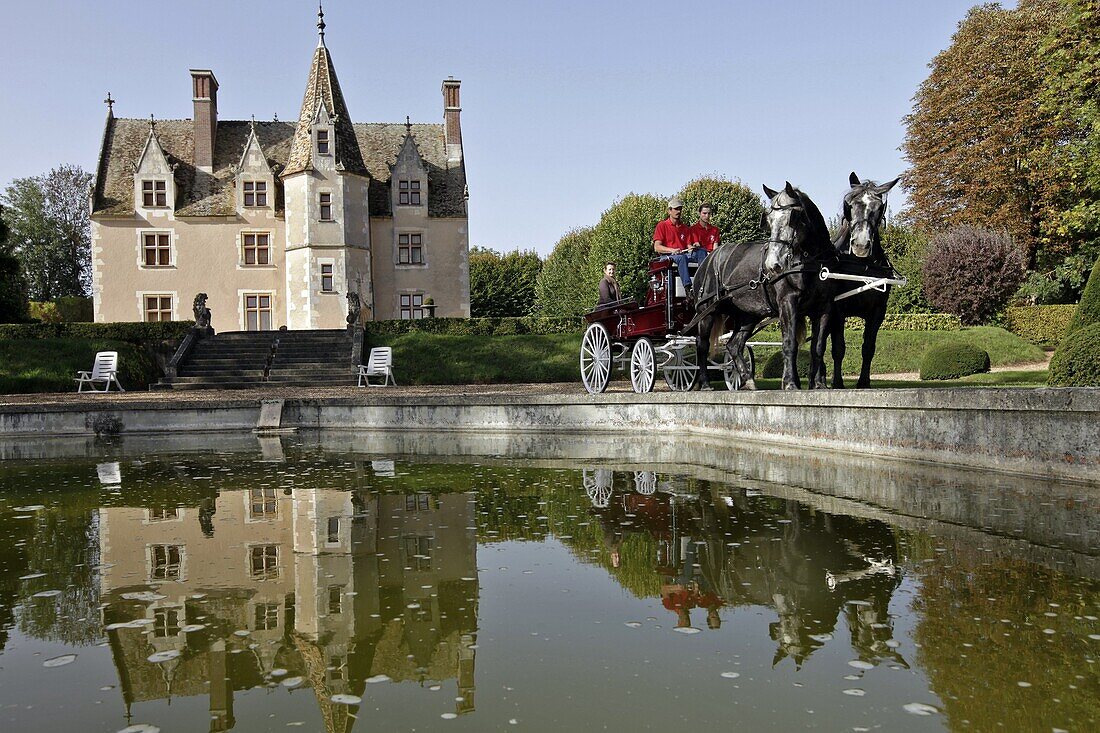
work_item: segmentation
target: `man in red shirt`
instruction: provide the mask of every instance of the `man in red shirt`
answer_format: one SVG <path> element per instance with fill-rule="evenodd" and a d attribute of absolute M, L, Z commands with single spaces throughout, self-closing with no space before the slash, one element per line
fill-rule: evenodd
<path fill-rule="evenodd" d="M 681 281 L 689 293 L 691 288 L 691 280 L 688 268 L 688 261 L 702 262 L 707 252 L 697 247 L 690 247 L 688 241 L 689 228 L 681 221 L 682 203 L 678 197 L 674 197 L 668 201 L 668 218 L 658 223 L 653 235 L 655 251 L 676 263 Z"/>
<path fill-rule="evenodd" d="M 688 246 L 700 246 L 708 253 L 712 252 L 721 242 L 720 229 L 710 224 L 710 218 L 713 206 L 705 203 L 699 206 L 698 221 L 690 227 L 688 237 Z"/>

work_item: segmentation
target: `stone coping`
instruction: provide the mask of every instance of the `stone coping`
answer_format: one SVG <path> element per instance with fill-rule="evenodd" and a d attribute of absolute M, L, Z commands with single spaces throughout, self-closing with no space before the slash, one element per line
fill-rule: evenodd
<path fill-rule="evenodd" d="M 792 451 L 809 448 L 959 466 L 1100 485 L 1100 388 L 980 388 L 729 392 L 633 394 L 623 383 L 604 395 L 588 395 L 577 383 L 564 384 L 381 388 L 284 388 L 245 390 L 13 396 L 0 401 L 0 438 L 41 439 L 86 435 L 194 434 L 239 431 L 339 430 L 433 434 L 451 432 L 551 435 L 567 433 L 637 436 L 709 436 L 730 442 L 751 441 L 781 445 Z"/>
<path fill-rule="evenodd" d="M 1100 388 L 1031 388 L 1021 387 L 913 388 L 732 392 L 722 391 L 677 393 L 659 390 L 645 395 L 634 394 L 628 386 L 614 385 L 605 394 L 588 395 L 579 383 L 545 384 L 452 385 L 376 388 L 339 387 L 313 388 L 292 387 L 237 390 L 206 390 L 92 393 L 52 393 L 21 395 L 0 395 L 0 414 L 122 409 L 238 408 L 255 406 L 270 399 L 319 404 L 366 405 L 439 404 L 443 405 L 574 404 L 581 405 L 653 403 L 662 404 L 728 404 L 855 408 L 989 410 L 1041 412 L 1100 412 Z"/>

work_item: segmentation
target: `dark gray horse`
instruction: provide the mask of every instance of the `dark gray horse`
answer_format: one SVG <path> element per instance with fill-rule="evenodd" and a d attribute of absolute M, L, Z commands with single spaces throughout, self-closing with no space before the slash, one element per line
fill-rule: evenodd
<path fill-rule="evenodd" d="M 811 317 L 817 358 L 823 353 L 834 286 L 818 277 L 822 264 L 833 265 L 836 255 L 824 218 L 810 198 L 788 182 L 780 192 L 763 186 L 771 204 L 765 216 L 769 239 L 719 247 L 702 263 L 694 279 L 693 294 L 697 314 L 686 330 L 696 329 L 698 363 L 705 368 L 713 340 L 723 330 L 732 330 L 735 335 L 726 343 L 726 353 L 737 369 L 743 389 L 755 389 L 754 379 L 743 357 L 745 343 L 760 323 L 767 318 L 778 316 L 783 337 L 784 368 L 783 389 L 800 389 L 796 366 L 797 349 L 804 333 L 804 316 Z M 823 365 L 811 364 L 811 372 L 823 375 L 818 382 L 811 381 L 811 387 L 825 388 Z"/>
<path fill-rule="evenodd" d="M 899 178 L 880 184 L 870 179 L 862 181 L 853 171 L 849 179 L 851 187 L 844 197 L 840 235 L 835 243 L 842 271 L 848 274 L 896 278 L 881 242 L 881 227 L 886 211 L 886 195 L 898 182 Z M 856 386 L 861 389 L 869 386 L 871 363 L 876 350 L 877 336 L 886 312 L 890 287 L 886 286 L 885 290 L 872 289 L 835 302 L 829 323 L 834 369 L 832 381 L 832 388 L 844 388 L 841 365 L 846 349 L 844 332 L 845 318 L 858 317 L 865 321 L 862 349 L 862 367 Z M 859 287 L 853 281 L 848 288 L 840 287 L 839 291 Z M 823 343 L 819 357 L 823 357 Z"/>

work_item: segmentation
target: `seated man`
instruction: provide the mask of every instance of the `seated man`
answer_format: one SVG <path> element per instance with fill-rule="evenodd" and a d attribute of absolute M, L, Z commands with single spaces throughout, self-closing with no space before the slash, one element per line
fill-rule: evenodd
<path fill-rule="evenodd" d="M 691 247 L 688 240 L 689 228 L 681 221 L 682 203 L 679 198 L 674 197 L 668 201 L 668 218 L 659 222 L 653 234 L 654 250 L 677 265 L 680 278 L 686 290 L 690 293 L 691 280 L 688 268 L 688 261 L 702 262 L 708 253 L 700 246 Z"/>

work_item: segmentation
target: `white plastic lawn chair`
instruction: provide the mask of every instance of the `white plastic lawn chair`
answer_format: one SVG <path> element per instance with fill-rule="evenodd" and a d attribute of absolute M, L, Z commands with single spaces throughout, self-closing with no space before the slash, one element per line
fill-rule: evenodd
<path fill-rule="evenodd" d="M 78 383 L 78 392 L 82 392 L 85 385 L 89 385 L 91 390 L 106 392 L 110 390 L 112 382 L 120 392 L 125 391 L 119 382 L 117 374 L 118 352 L 111 351 L 109 352 L 97 352 L 92 371 L 78 371 L 78 377 L 73 379 Z M 104 384 L 102 389 L 96 389 L 96 384 Z"/>
<path fill-rule="evenodd" d="M 369 356 L 368 363 L 364 365 L 359 365 L 358 378 L 358 386 L 363 387 L 365 382 L 367 386 L 396 386 L 392 368 L 392 347 L 377 347 L 371 349 Z M 372 384 L 371 378 L 384 378 L 381 384 Z"/>

